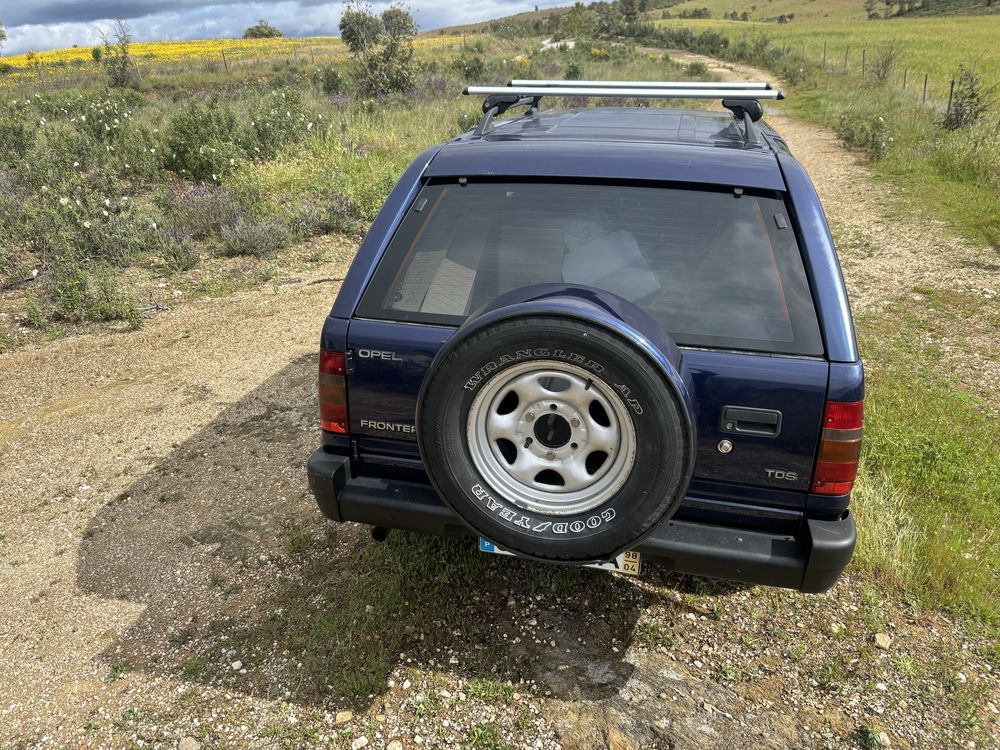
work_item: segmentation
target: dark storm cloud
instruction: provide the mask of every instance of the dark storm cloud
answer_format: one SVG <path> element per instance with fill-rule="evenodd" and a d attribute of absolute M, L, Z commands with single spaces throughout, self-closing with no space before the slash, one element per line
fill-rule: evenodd
<path fill-rule="evenodd" d="M 119 16 L 128 20 L 138 40 L 212 38 L 239 36 L 245 27 L 264 17 L 291 36 L 336 34 L 343 3 L 326 0 L 287 0 L 276 2 L 248 2 L 244 0 L 25 0 L 4 0 L 0 5 L 0 22 L 7 27 L 8 37 L 5 53 L 14 54 L 30 49 L 43 50 L 78 44 L 87 45 L 98 41 L 100 29 L 108 28 L 112 19 Z M 566 4 L 567 0 L 463 0 L 441 0 L 423 3 L 415 0 L 409 5 L 422 29 L 473 22 L 530 10 L 535 6 L 548 7 Z M 373 2 L 376 9 L 384 8 L 389 2 Z"/>

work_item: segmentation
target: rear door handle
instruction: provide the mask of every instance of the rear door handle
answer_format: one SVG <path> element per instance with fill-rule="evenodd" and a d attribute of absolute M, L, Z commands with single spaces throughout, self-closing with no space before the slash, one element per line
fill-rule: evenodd
<path fill-rule="evenodd" d="M 780 433 L 782 415 L 780 411 L 750 407 L 734 406 L 724 406 L 721 413 L 720 430 L 725 433 L 742 434 L 770 437 L 777 437 Z"/>

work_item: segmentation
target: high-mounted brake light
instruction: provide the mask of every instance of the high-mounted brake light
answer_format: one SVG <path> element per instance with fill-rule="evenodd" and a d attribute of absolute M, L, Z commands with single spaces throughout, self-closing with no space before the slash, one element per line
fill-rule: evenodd
<path fill-rule="evenodd" d="M 346 371 L 346 362 L 344 353 L 326 350 L 321 350 L 320 355 L 318 385 L 321 427 L 325 430 L 341 434 L 348 434 L 348 418 L 345 375 Z"/>
<path fill-rule="evenodd" d="M 835 402 L 831 401 L 826 403 L 822 433 L 812 486 L 812 491 L 817 494 L 830 495 L 842 495 L 851 492 L 856 477 L 860 455 L 863 424 L 863 402 Z"/>

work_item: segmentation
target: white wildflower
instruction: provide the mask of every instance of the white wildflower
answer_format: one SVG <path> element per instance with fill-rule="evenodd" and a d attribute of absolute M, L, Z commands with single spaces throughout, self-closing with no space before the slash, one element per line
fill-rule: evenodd
<path fill-rule="evenodd" d="M 84 221 L 83 224 L 84 228 L 85 228 L 89 229 L 92 226 L 90 221 Z"/>
<path fill-rule="evenodd" d="M 80 164 L 78 161 L 74 161 L 73 167 L 76 168 L 80 166 Z"/>
<path fill-rule="evenodd" d="M 154 230 L 158 228 L 157 225 L 158 224 L 154 221 L 151 221 L 150 224 L 151 224 L 151 228 L 154 229 Z"/>
<path fill-rule="evenodd" d="M 106 198 L 104 200 L 104 205 L 108 207 L 112 206 L 111 205 L 111 203 L 110 199 Z"/>
<path fill-rule="evenodd" d="M 307 125 L 307 131 L 311 131 L 313 127 L 313 123 L 311 122 L 310 121 Z"/>
<path fill-rule="evenodd" d="M 59 197 L 59 202 L 61 206 L 67 206 L 69 202 L 69 198 L 65 197 Z"/>
<path fill-rule="evenodd" d="M 41 191 L 44 192 L 48 192 L 49 188 L 47 186 L 43 185 L 41 188 Z"/>
<path fill-rule="evenodd" d="M 217 181 L 217 175 L 213 173 L 212 175 L 212 179 L 213 181 Z"/>
<path fill-rule="evenodd" d="M 105 209 L 101 211 L 104 217 L 109 217 L 109 212 Z"/>

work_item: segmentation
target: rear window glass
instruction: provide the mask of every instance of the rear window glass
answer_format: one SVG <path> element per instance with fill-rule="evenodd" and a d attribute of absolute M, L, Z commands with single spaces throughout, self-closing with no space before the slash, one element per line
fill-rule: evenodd
<path fill-rule="evenodd" d="M 429 184 L 422 190 L 387 249 L 357 312 L 362 317 L 457 326 L 471 313 L 507 291 L 539 283 L 572 283 L 609 290 L 645 309 L 681 345 L 812 355 L 822 354 L 823 348 L 809 287 L 791 223 L 782 200 L 772 195 L 634 185 L 482 181 Z"/>

